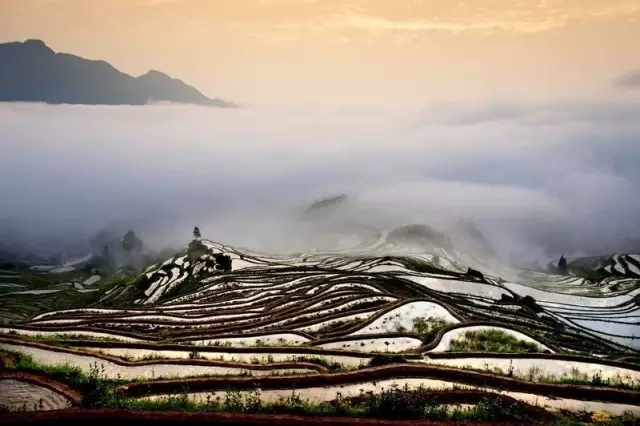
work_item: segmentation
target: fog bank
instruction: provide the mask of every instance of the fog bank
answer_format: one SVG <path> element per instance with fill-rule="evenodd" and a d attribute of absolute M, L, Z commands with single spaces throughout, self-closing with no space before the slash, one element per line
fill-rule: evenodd
<path fill-rule="evenodd" d="M 218 109 L 187 106 L 101 107 L 29 104 L 0 104 L 0 139 L 3 149 L 0 176 L 0 232 L 4 245 L 20 249 L 35 246 L 54 251 L 67 244 L 79 244 L 109 222 L 120 221 L 138 231 L 143 239 L 160 245 L 188 241 L 192 225 L 199 224 L 205 237 L 235 244 L 285 247 L 299 234 L 290 214 L 320 197 L 346 192 L 357 206 L 350 215 L 381 226 L 419 222 L 445 228 L 460 217 L 471 218 L 504 255 L 514 253 L 520 257 L 563 254 L 594 254 L 618 251 L 640 251 L 640 107 L 640 99 L 620 100 L 600 100 L 529 105 L 505 102 L 439 104 L 420 109 L 398 108 L 359 110 Z"/>

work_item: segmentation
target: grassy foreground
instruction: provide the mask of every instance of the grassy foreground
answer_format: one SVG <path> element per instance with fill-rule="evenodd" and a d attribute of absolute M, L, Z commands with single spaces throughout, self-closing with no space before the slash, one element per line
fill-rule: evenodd
<path fill-rule="evenodd" d="M 506 402 L 497 395 L 484 397 L 472 406 L 450 405 L 433 395 L 433 391 L 422 386 L 416 389 L 393 386 L 377 394 L 363 392 L 356 398 L 345 398 L 339 391 L 332 402 L 315 403 L 301 398 L 300 394 L 293 390 L 290 395 L 272 403 L 265 403 L 261 397 L 261 390 L 257 388 L 246 392 L 230 389 L 216 395 L 210 394 L 199 400 L 190 397 L 186 386 L 180 393 L 154 398 L 129 398 L 116 393 L 116 387 L 127 382 L 123 380 L 106 379 L 103 366 L 93 364 L 88 374 L 80 369 L 69 365 L 45 365 L 37 362 L 29 355 L 2 351 L 2 367 L 8 370 L 43 374 L 50 378 L 68 385 L 80 391 L 83 396 L 80 406 L 86 408 L 113 408 L 158 411 L 179 411 L 290 414 L 309 416 L 348 416 L 360 418 L 398 419 L 413 420 L 486 421 L 505 421 L 559 425 L 635 425 L 640 423 L 631 412 L 619 417 L 613 417 L 606 413 L 559 413 L 553 421 L 538 419 L 519 402 Z M 0 407 L 0 411 L 8 411 L 8 407 Z"/>

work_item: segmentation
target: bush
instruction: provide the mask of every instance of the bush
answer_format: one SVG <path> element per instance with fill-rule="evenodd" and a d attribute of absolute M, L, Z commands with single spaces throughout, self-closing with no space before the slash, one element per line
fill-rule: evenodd
<path fill-rule="evenodd" d="M 462 339 L 455 339 L 451 341 L 448 352 L 494 352 L 521 353 L 540 352 L 541 348 L 535 343 L 521 340 L 501 330 L 490 329 L 482 331 L 469 331 L 465 332 Z"/>
<path fill-rule="evenodd" d="M 401 355 L 395 354 L 391 355 L 383 354 L 377 354 L 371 358 L 368 364 L 369 367 L 373 367 L 391 364 L 408 363 L 405 357 Z"/>

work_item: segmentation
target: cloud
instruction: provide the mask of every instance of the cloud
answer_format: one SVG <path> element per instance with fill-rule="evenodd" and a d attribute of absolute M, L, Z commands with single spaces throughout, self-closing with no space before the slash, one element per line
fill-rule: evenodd
<path fill-rule="evenodd" d="M 393 20 L 377 17 L 361 15 L 338 17 L 327 22 L 326 26 L 379 32 L 398 31 L 410 32 L 433 31 L 445 31 L 455 33 L 470 32 L 491 33 L 505 30 L 520 33 L 527 33 L 543 31 L 562 26 L 563 21 L 543 20 L 529 22 L 525 21 L 493 20 L 484 20 L 476 19 L 464 21 L 434 19 L 436 20 L 422 19 Z"/>
<path fill-rule="evenodd" d="M 488 34 L 506 32 L 520 34 L 540 33 L 565 27 L 569 25 L 612 20 L 631 22 L 640 17 L 640 4 L 634 0 L 615 1 L 587 0 L 574 1 L 560 0 L 543 0 L 538 2 L 505 0 L 459 2 L 455 5 L 436 1 L 397 0 L 392 4 L 385 0 L 325 0 L 320 8 L 317 3 L 303 3 L 296 0 L 260 1 L 266 10 L 287 6 L 287 10 L 278 14 L 277 24 L 268 13 L 269 21 L 239 20 L 235 26 L 252 25 L 253 30 L 262 37 L 274 36 L 274 32 L 288 32 L 298 34 L 302 32 L 325 33 L 329 39 L 341 39 L 335 33 L 347 31 L 350 38 L 365 34 L 367 38 L 378 36 L 385 39 L 391 37 L 398 40 L 407 40 L 411 34 L 419 35 L 429 32 Z M 258 31 L 256 25 L 264 25 L 263 31 Z"/>
<path fill-rule="evenodd" d="M 614 86 L 621 88 L 640 88 L 640 69 L 634 69 L 636 70 L 631 70 L 617 77 L 614 81 Z"/>
<path fill-rule="evenodd" d="M 632 250 L 629 240 L 640 239 L 636 221 L 640 214 L 640 143 L 640 101 L 596 101 L 522 104 L 512 102 L 450 103 L 421 108 L 305 110 L 281 109 L 232 110 L 179 106 L 115 107 L 55 106 L 36 104 L 0 104 L 3 152 L 0 185 L 0 231 L 28 234 L 31 242 L 51 238 L 80 240 L 113 220 L 125 220 L 140 226 L 145 239 L 164 232 L 176 241 L 187 240 L 192 225 L 198 222 L 206 236 L 238 245 L 287 246 L 298 235 L 290 213 L 319 197 L 346 192 L 357 199 L 359 219 L 389 226 L 420 222 L 446 228 L 455 217 L 470 217 L 492 238 L 503 254 L 515 250 L 530 254 L 542 249 L 550 254 L 578 252 L 591 253 Z"/>

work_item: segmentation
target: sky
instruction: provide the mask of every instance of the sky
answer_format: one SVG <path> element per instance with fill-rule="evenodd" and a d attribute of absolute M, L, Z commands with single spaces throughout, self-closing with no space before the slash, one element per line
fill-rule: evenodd
<path fill-rule="evenodd" d="M 59 250 L 65 241 L 83 242 L 106 224 L 123 221 L 140 233 L 144 241 L 186 242 L 196 222 L 206 238 L 252 247 L 289 248 L 301 241 L 295 212 L 320 197 L 346 192 L 357 206 L 348 214 L 387 227 L 423 222 L 444 230 L 460 217 L 473 220 L 503 255 L 524 258 L 640 251 L 640 49 L 640 3 L 636 0 L 486 0 L 482 1 L 334 0 L 0 0 L 0 41 L 40 38 L 55 50 L 106 61 L 135 76 L 155 68 L 194 85 L 208 95 L 236 102 L 243 108 L 225 109 L 172 105 L 110 107 L 28 104 L 0 104 L 0 143 L 3 149 L 0 179 L 0 242 L 15 247 L 29 246 Z"/>
<path fill-rule="evenodd" d="M 264 105 L 419 105 L 429 101 L 494 98 L 539 101 L 562 97 L 577 99 L 605 94 L 617 78 L 640 67 L 640 2 L 634 0 L 205 0 L 0 0 L 0 42 L 40 38 L 55 50 L 108 61 L 122 71 L 138 76 L 154 68 L 186 81 L 212 97 L 221 97 L 247 106 Z"/>

